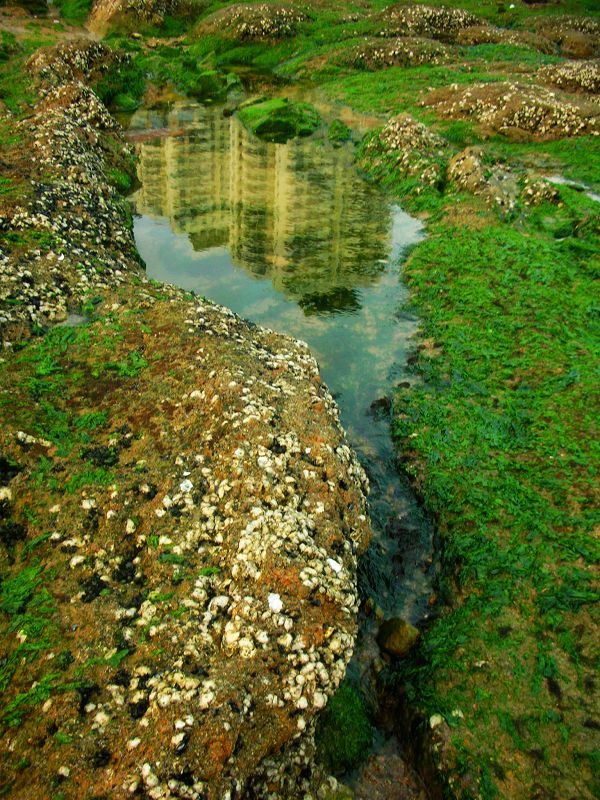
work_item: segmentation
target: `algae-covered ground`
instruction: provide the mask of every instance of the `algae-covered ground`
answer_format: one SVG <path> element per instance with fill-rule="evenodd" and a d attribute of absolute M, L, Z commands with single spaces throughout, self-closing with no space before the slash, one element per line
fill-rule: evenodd
<path fill-rule="evenodd" d="M 407 11 L 409 4 L 327 2 L 296 3 L 291 16 L 252 2 L 252 25 L 242 26 L 239 7 L 228 3 L 201 4 L 195 22 L 167 17 L 163 24 L 138 25 L 138 37 L 116 29 L 106 41 L 131 55 L 130 62 L 108 71 L 99 84 L 101 97 L 116 108 L 129 108 L 167 87 L 192 95 L 210 74 L 217 95 L 240 86 L 231 76 L 242 66 L 262 75 L 272 71 L 280 82 L 307 82 L 333 103 L 370 115 L 381 127 L 366 134 L 356 151 L 362 168 L 406 208 L 426 220 L 428 238 L 413 250 L 403 272 L 422 326 L 412 367 L 421 380 L 397 392 L 393 424 L 401 459 L 438 527 L 442 567 L 436 614 L 411 657 L 392 663 L 380 677 L 390 696 L 403 697 L 417 761 L 431 780 L 433 763 L 448 797 L 600 798 L 600 706 L 598 690 L 598 536 L 598 269 L 600 265 L 600 205 L 587 192 L 600 192 L 600 11 L 595 0 L 564 0 L 555 3 L 447 2 L 445 11 Z M 20 132 L 15 123 L 29 114 L 34 93 L 22 67 L 27 54 L 58 36 L 51 24 L 26 22 L 22 31 L 3 33 L 0 68 L 1 132 L 4 153 L 18 152 Z M 29 190 L 12 172 L 0 189 L 7 203 Z M 586 186 L 550 185 L 542 176 L 558 175 Z M 81 6 L 64 4 L 64 11 L 81 20 Z"/>

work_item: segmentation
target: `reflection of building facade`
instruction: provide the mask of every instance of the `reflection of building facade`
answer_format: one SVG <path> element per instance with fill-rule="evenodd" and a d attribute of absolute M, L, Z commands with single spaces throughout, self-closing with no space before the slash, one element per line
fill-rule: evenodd
<path fill-rule="evenodd" d="M 233 117 L 225 118 L 220 109 L 180 103 L 162 114 L 148 111 L 135 115 L 132 129 L 168 128 L 168 135 L 145 137 L 139 144 L 139 175 L 142 185 L 135 200 L 138 213 L 168 217 L 175 232 L 186 232 L 196 251 L 226 244 L 236 262 L 257 276 L 268 276 L 276 288 L 297 301 L 309 312 L 324 294 L 339 307 L 352 307 L 355 288 L 371 284 L 382 271 L 383 261 L 389 251 L 390 211 L 381 205 L 381 195 L 360 178 L 353 167 L 353 155 L 350 147 L 334 148 L 324 141 L 293 140 L 283 146 L 259 142 Z"/>

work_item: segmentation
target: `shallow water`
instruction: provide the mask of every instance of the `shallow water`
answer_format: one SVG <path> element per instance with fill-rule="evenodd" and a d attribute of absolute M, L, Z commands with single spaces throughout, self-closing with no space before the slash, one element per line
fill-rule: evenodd
<path fill-rule="evenodd" d="M 418 323 L 413 314 L 398 312 L 406 298 L 399 263 L 409 247 L 424 238 L 422 224 L 389 202 L 377 188 L 362 179 L 353 165 L 353 145 L 335 148 L 325 139 L 296 140 L 284 145 L 259 143 L 234 117 L 225 117 L 222 108 L 206 107 L 188 101 L 178 102 L 166 110 L 139 111 L 131 119 L 129 137 L 138 144 L 141 187 L 133 197 L 136 240 L 150 277 L 193 290 L 260 324 L 307 341 L 320 364 L 322 375 L 339 403 L 342 421 L 371 481 L 371 511 L 376 538 L 361 568 L 361 592 L 374 598 L 387 616 L 400 615 L 415 622 L 426 616 L 431 587 L 432 532 L 405 480 L 397 472 L 384 401 L 398 381 L 411 380 L 405 364 Z M 364 635 L 372 644 L 363 648 L 365 664 L 373 655 L 372 636 Z M 363 632 L 375 628 L 367 622 Z"/>
<path fill-rule="evenodd" d="M 565 185 L 582 191 L 587 197 L 596 202 L 600 202 L 600 195 L 592 190 L 586 184 L 571 180 L 559 175 L 546 176 L 546 178 L 549 182 L 558 185 Z"/>

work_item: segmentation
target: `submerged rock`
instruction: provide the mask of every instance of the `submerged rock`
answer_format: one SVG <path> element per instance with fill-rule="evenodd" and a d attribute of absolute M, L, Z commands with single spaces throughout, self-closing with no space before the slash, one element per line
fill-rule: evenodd
<path fill-rule="evenodd" d="M 384 621 L 380 627 L 377 636 L 377 641 L 382 651 L 395 657 L 403 657 L 409 652 L 416 642 L 420 634 L 417 628 L 401 618 L 395 617 Z"/>

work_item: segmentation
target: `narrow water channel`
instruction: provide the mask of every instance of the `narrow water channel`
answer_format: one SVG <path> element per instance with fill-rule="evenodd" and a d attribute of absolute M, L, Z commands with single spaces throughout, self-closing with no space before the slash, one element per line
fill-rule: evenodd
<path fill-rule="evenodd" d="M 255 140 L 233 116 L 224 116 L 223 109 L 180 100 L 164 110 L 140 110 L 131 118 L 129 135 L 138 148 L 140 188 L 133 197 L 136 242 L 151 278 L 179 285 L 226 306 L 254 322 L 308 342 L 319 363 L 323 377 L 339 404 L 343 425 L 370 478 L 374 541 L 360 571 L 362 597 L 370 597 L 386 617 L 400 616 L 417 623 L 426 616 L 431 589 L 432 531 L 405 479 L 398 472 L 390 433 L 389 400 L 395 383 L 412 379 L 406 365 L 418 321 L 412 314 L 400 311 L 408 293 L 401 279 L 401 262 L 408 248 L 424 238 L 422 224 L 391 203 L 379 189 L 361 178 L 354 165 L 352 144 L 336 147 L 322 137 L 271 145 Z M 374 617 L 365 615 L 352 671 L 364 676 L 377 654 Z"/>

